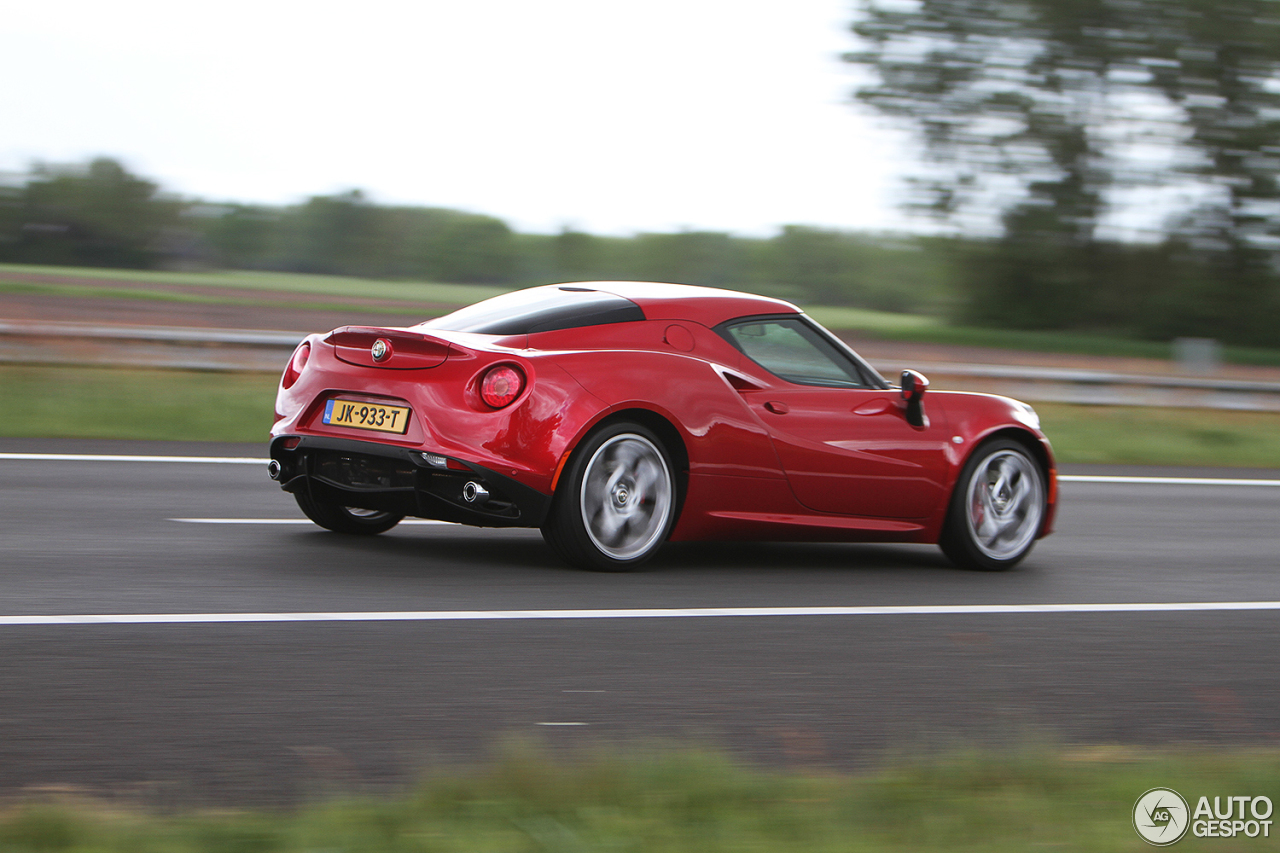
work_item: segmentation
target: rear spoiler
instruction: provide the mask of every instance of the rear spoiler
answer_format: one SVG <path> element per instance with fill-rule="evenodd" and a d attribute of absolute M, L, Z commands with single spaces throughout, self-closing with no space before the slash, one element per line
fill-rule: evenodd
<path fill-rule="evenodd" d="M 359 366 L 396 369 L 419 369 L 437 367 L 449 357 L 451 345 L 448 341 L 420 332 L 406 329 L 365 326 L 345 326 L 334 330 L 325 337 L 324 342 L 334 346 L 336 357 L 345 362 Z"/>

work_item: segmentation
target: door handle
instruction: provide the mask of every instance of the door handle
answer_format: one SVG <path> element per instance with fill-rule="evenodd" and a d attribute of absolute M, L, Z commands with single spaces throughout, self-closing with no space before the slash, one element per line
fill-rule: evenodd
<path fill-rule="evenodd" d="M 789 407 L 786 403 L 774 401 L 769 401 L 764 404 L 764 407 L 769 411 L 775 414 L 785 414 L 789 412 Z"/>
<path fill-rule="evenodd" d="M 853 409 L 853 413 L 857 415 L 878 415 L 889 411 L 894 408 L 893 402 L 886 398 L 876 398 L 860 405 Z"/>

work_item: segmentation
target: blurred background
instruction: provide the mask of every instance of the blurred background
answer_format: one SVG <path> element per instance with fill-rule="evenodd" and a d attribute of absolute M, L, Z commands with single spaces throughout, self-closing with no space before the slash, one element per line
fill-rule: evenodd
<path fill-rule="evenodd" d="M 1191 334 L 1265 348 L 1275 344 L 1280 143 L 1280 17 L 1272 0 L 937 0 L 889 2 L 806 0 L 777 9 L 720 2 L 651 4 L 642 16 L 588 2 L 453 4 L 372 3 L 355 12 L 340 5 L 227 3 L 216 14 L 135 0 L 121 4 L 21 5 L 6 16 L 0 63 L 12 84 L 0 96 L 6 128 L 0 147 L 0 262 L 162 269 L 243 269 L 516 286 L 569 278 L 647 278 L 763 290 L 811 302 L 927 314 L 982 326 L 1087 331 L 1156 341 Z"/>
<path fill-rule="evenodd" d="M 117 4 L 22 5 L 8 13 L 0 39 L 5 131 L 0 138 L 0 317 L 307 330 L 347 322 L 411 323 L 507 289 L 567 279 L 664 280 L 751 290 L 794 300 L 848 337 L 888 374 L 910 364 L 1034 364 L 1136 373 L 1214 374 L 1276 387 L 1223 387 L 1226 408 L 1280 409 L 1276 324 L 1280 316 L 1280 15 L 1274 0 L 810 0 L 779 6 L 658 0 L 643 12 L 589 2 L 451 4 L 379 2 L 363 5 L 229 2 L 215 13 L 145 0 Z M 1054 393 L 957 373 L 956 385 L 1072 402 L 1128 402 L 1142 395 Z"/>

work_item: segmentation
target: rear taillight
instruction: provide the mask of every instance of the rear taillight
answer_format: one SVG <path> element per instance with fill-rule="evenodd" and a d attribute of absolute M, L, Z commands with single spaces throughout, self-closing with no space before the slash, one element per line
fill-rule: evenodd
<path fill-rule="evenodd" d="M 300 376 L 308 360 L 310 352 L 310 344 L 304 341 L 295 351 L 286 369 L 282 379 L 283 388 L 290 388 Z"/>
<path fill-rule="evenodd" d="M 524 389 L 525 379 L 522 373 L 514 367 L 509 365 L 500 365 L 489 370 L 484 376 L 481 382 L 481 396 L 484 402 L 495 409 L 505 407 L 514 401 Z"/>

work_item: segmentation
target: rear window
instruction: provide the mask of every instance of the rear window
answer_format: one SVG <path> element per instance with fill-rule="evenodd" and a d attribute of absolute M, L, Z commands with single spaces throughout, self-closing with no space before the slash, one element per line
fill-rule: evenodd
<path fill-rule="evenodd" d="M 420 325 L 420 328 L 498 335 L 515 335 L 644 320 L 645 316 L 637 304 L 620 296 L 584 288 L 563 287 L 540 287 L 517 291 L 489 299 Z"/>

